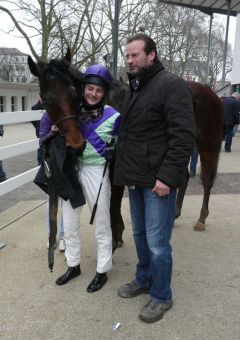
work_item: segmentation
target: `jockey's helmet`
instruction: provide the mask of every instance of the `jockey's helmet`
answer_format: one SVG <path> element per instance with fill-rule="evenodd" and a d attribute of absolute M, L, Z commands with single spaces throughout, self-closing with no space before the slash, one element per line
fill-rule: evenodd
<path fill-rule="evenodd" d="M 113 79 L 110 72 L 107 67 L 104 66 L 99 64 L 95 64 L 88 67 L 84 75 L 83 83 L 89 83 L 101 86 L 105 88 L 107 90 L 109 90 L 112 80 Z"/>

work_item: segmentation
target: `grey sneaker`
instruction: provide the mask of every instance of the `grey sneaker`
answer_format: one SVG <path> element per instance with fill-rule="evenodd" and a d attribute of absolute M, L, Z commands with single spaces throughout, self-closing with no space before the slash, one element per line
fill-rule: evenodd
<path fill-rule="evenodd" d="M 144 321 L 144 322 L 151 323 L 158 321 L 162 318 L 165 312 L 172 308 L 173 304 L 173 302 L 166 303 L 162 303 L 156 300 L 157 299 L 150 298 L 149 302 L 144 306 L 139 315 L 140 319 Z"/>
<path fill-rule="evenodd" d="M 139 287 L 136 283 L 134 279 L 133 281 L 127 284 L 122 285 L 118 290 L 118 293 L 121 297 L 126 298 L 132 298 L 137 296 L 141 294 L 148 293 L 148 289 L 143 287 Z"/>

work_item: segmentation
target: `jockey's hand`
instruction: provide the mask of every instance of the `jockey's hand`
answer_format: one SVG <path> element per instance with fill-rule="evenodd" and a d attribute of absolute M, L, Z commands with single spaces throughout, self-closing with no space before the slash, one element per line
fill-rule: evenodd
<path fill-rule="evenodd" d="M 159 180 L 157 178 L 154 188 L 151 190 L 160 196 L 162 197 L 168 195 L 170 192 L 170 187 L 163 183 Z"/>
<path fill-rule="evenodd" d="M 51 128 L 51 132 L 57 132 L 58 130 L 57 126 L 56 125 L 52 125 Z"/>
<path fill-rule="evenodd" d="M 115 147 L 113 146 L 108 146 L 104 148 L 105 155 L 104 153 L 105 159 L 109 162 L 110 162 L 114 159 L 115 155 Z"/>

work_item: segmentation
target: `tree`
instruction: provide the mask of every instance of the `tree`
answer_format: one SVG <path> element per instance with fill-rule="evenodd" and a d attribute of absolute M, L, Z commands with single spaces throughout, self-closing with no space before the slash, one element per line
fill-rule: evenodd
<path fill-rule="evenodd" d="M 57 1 L 51 0 L 47 1 L 43 0 L 16 0 L 14 1 L 8 0 L 2 2 L 7 6 L 0 6 L 0 10 L 6 13 L 11 19 L 14 25 L 13 30 L 17 30 L 21 35 L 26 40 L 31 51 L 33 55 L 36 59 L 40 57 L 43 60 L 47 60 L 50 40 L 50 35 L 55 25 L 54 14 L 55 9 L 61 2 L 61 0 Z M 40 46 L 35 48 L 32 42 L 33 38 L 38 38 L 41 42 Z"/>
<path fill-rule="evenodd" d="M 7 0 L 1 2 L 0 10 L 6 13 L 12 20 L 14 32 L 18 32 L 26 40 L 33 55 L 37 59 L 45 60 L 64 56 L 69 46 L 73 57 L 73 64 L 78 68 L 98 62 L 103 62 L 104 55 L 113 53 L 114 27 L 114 0 L 70 0 Z M 198 79 L 202 82 L 206 82 L 206 69 L 208 38 L 208 16 L 196 10 L 163 4 L 158 0 L 119 0 L 120 7 L 119 26 L 119 67 L 122 71 L 122 75 L 126 74 L 125 48 L 126 39 L 140 31 L 150 35 L 156 42 L 160 57 L 167 69 L 187 78 L 193 72 L 197 73 Z M 219 75 L 223 58 L 222 54 L 223 48 L 223 29 L 216 25 L 219 36 L 213 32 L 213 39 L 210 69 L 213 85 Z M 228 58 L 228 64 L 232 59 Z"/>

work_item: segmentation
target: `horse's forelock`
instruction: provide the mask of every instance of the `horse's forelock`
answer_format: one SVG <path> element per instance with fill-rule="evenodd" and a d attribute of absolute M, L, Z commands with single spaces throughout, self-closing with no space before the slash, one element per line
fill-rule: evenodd
<path fill-rule="evenodd" d="M 40 77 L 40 85 L 42 88 L 42 92 L 44 92 L 44 89 L 47 90 L 51 81 L 60 81 L 67 85 L 72 84 L 72 81 L 71 76 L 69 70 L 69 63 L 63 60 L 56 60 L 52 59 L 49 63 L 44 65 L 44 67 L 42 67 L 42 71 Z"/>

